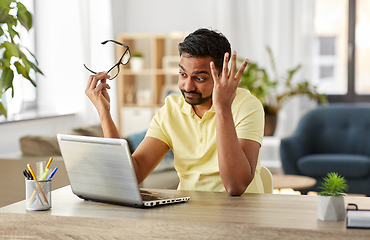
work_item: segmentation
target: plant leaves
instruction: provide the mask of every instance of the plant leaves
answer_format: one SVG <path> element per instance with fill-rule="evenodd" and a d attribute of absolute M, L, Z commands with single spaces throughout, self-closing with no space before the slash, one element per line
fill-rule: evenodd
<path fill-rule="evenodd" d="M 348 189 L 348 185 L 345 183 L 347 182 L 344 177 L 340 176 L 338 173 L 332 172 L 328 173 L 326 177 L 323 177 L 324 183 L 323 181 L 322 186 L 318 187 L 323 191 L 319 193 L 320 195 L 331 196 L 338 196 L 343 195 L 346 190 Z"/>
<path fill-rule="evenodd" d="M 24 77 L 31 82 L 32 85 L 36 87 L 36 83 L 31 78 L 29 75 L 29 71 L 27 71 L 27 69 L 19 62 L 15 62 L 14 64 L 16 68 L 18 73 L 22 75 Z"/>
<path fill-rule="evenodd" d="M 18 19 L 22 25 L 23 26 L 28 30 L 30 30 L 32 26 L 32 16 L 31 14 L 21 2 L 17 2 L 17 6 L 18 10 L 17 15 Z"/>
<path fill-rule="evenodd" d="M 8 68 L 4 68 L 0 77 L 0 91 L 3 92 L 4 92 L 8 89 L 12 87 L 13 80 L 14 76 L 14 72 L 9 68 L 11 67 L 6 67 Z"/>
<path fill-rule="evenodd" d="M 14 44 L 8 41 L 3 42 L 0 46 L 1 49 L 2 45 L 6 49 L 7 53 L 4 53 L 4 56 L 7 56 L 8 59 L 12 58 L 10 57 L 12 56 L 19 57 L 19 54 L 18 49 L 16 45 L 17 44 Z"/>
<path fill-rule="evenodd" d="M 35 72 L 37 72 L 43 75 L 44 75 L 42 71 L 40 71 L 42 70 L 38 68 L 38 66 L 33 63 L 26 58 L 25 60 L 27 61 L 27 62 Z"/>
<path fill-rule="evenodd" d="M 0 24 L 6 23 L 10 23 L 12 20 L 8 13 L 8 12 L 10 8 L 7 6 L 1 1 L 0 6 Z"/>
<path fill-rule="evenodd" d="M 18 32 L 17 31 L 13 29 L 11 24 L 8 24 L 8 32 L 12 40 L 13 43 L 14 41 L 14 37 L 16 36 L 20 37 Z"/>
<path fill-rule="evenodd" d="M 1 101 L 0 102 L 0 113 L 3 114 L 7 119 L 7 112 L 3 105 Z"/>
<path fill-rule="evenodd" d="M 5 67 L 9 67 L 10 65 L 10 60 L 5 58 L 1 58 L 0 60 L 1 64 L 1 69 L 3 69 Z"/>

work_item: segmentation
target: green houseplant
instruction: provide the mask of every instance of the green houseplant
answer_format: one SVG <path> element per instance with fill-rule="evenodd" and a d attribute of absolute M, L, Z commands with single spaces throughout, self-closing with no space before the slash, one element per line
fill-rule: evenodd
<path fill-rule="evenodd" d="M 133 72 L 140 72 L 143 68 L 144 63 L 143 54 L 141 52 L 135 51 L 137 52 L 134 52 L 131 58 L 130 63 L 130 67 Z"/>
<path fill-rule="evenodd" d="M 345 178 L 341 176 L 337 173 L 332 172 L 327 174 L 327 176 L 323 178 L 322 186 L 319 187 L 323 192 L 319 192 L 318 207 L 318 219 L 325 221 L 340 221 L 345 219 L 344 193 L 348 188 Z"/>
<path fill-rule="evenodd" d="M 19 33 L 20 28 L 25 28 L 28 32 L 32 27 L 32 15 L 21 2 L 14 0 L 1 0 L 0 3 L 0 114 L 7 116 L 7 112 L 1 100 L 2 95 L 10 88 L 12 91 L 12 97 L 14 97 L 14 90 L 13 81 L 15 73 L 21 75 L 32 83 L 32 85 L 36 87 L 35 81 L 30 73 L 32 71 L 43 74 L 41 70 L 37 67 L 38 63 L 36 57 L 25 47 L 21 45 L 21 37 Z"/>
<path fill-rule="evenodd" d="M 317 87 L 311 84 L 307 81 L 303 81 L 296 83 L 292 81 L 295 74 L 301 67 L 301 64 L 288 71 L 286 75 L 281 75 L 278 73 L 274 57 L 271 49 L 267 47 L 267 52 L 268 52 L 274 76 L 272 79 L 268 74 L 265 69 L 259 67 L 257 63 L 252 62 L 248 63 L 247 69 L 243 72 L 239 86 L 247 89 L 262 102 L 266 116 L 266 124 L 265 135 L 272 135 L 275 129 L 277 116 L 278 112 L 288 99 L 297 95 L 306 95 L 322 104 L 326 104 L 327 102 L 326 95 L 317 92 Z"/>

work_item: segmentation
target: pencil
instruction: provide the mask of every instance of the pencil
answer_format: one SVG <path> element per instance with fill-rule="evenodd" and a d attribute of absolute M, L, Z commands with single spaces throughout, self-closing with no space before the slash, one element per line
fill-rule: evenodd
<path fill-rule="evenodd" d="M 46 169 L 48 169 L 53 159 L 52 157 L 51 157 L 48 162 L 46 166 Z"/>
<path fill-rule="evenodd" d="M 36 186 L 37 186 L 39 190 L 42 194 L 46 202 L 47 203 L 49 204 L 46 196 L 44 192 L 38 182 L 36 182 Z M 27 164 L 28 169 L 29 169 L 32 176 L 33 176 L 34 180 L 38 180 L 37 179 L 30 165 L 31 164 Z"/>

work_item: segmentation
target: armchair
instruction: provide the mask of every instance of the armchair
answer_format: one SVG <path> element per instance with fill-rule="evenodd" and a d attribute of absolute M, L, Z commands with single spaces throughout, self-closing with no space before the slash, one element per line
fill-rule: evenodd
<path fill-rule="evenodd" d="M 281 140 L 280 153 L 283 169 L 285 174 L 289 174 L 309 176 L 315 178 L 318 182 L 312 188 L 301 190 L 304 194 L 310 191 L 319 191 L 321 190 L 317 187 L 321 185 L 322 179 L 329 172 L 336 172 L 346 178 L 348 182 L 348 193 L 353 193 L 370 195 L 370 107 L 342 106 L 330 106 L 326 107 L 320 107 L 309 112 L 302 117 L 295 132 L 291 136 Z"/>

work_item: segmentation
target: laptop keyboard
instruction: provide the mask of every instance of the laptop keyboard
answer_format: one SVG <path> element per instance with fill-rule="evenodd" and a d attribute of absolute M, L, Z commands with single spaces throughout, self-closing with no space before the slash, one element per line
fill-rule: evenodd
<path fill-rule="evenodd" d="M 167 199 L 166 197 L 161 197 L 148 194 L 144 193 L 141 193 L 142 200 L 145 201 L 154 201 L 158 200 Z"/>

